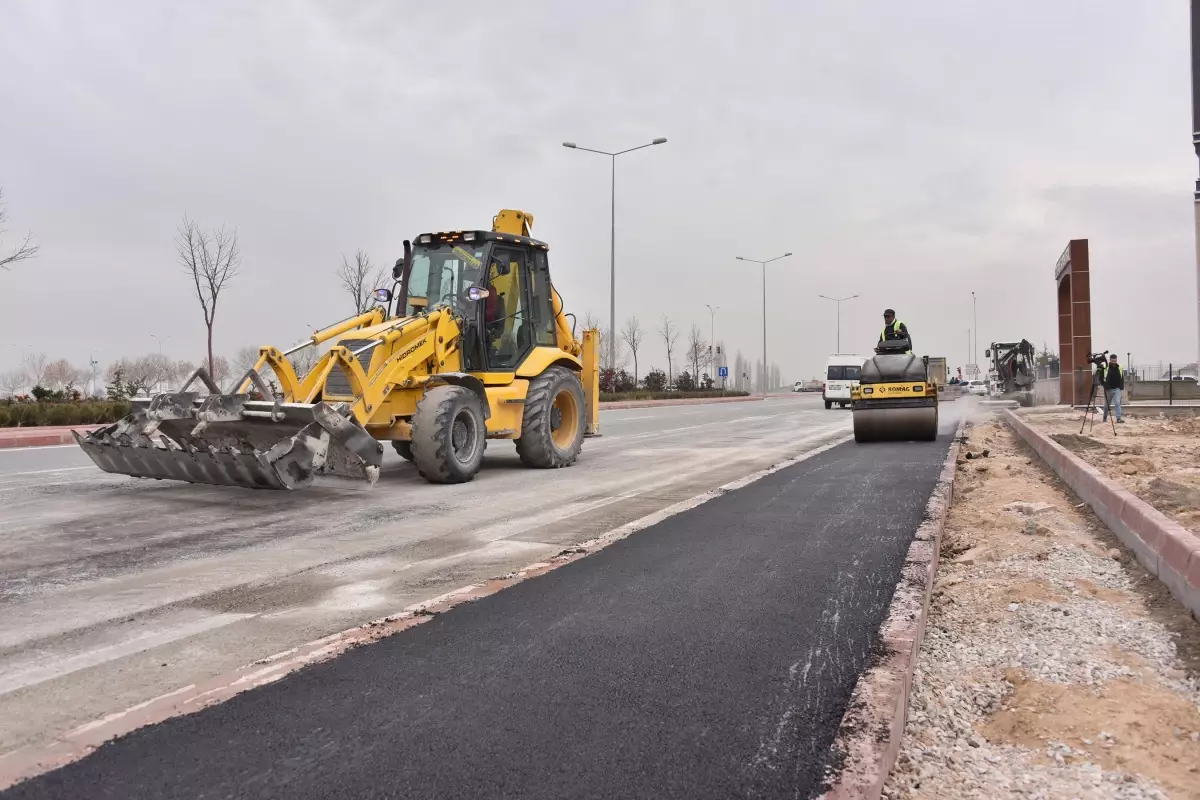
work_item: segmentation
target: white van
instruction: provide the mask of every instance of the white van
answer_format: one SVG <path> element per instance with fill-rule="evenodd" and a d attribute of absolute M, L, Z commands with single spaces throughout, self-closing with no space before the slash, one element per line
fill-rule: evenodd
<path fill-rule="evenodd" d="M 865 361 L 865 357 L 854 355 L 837 354 L 831 356 L 827 359 L 826 378 L 822 392 L 825 408 L 830 409 L 835 403 L 844 408 L 850 404 L 852 388 L 859 385 L 862 365 Z"/>

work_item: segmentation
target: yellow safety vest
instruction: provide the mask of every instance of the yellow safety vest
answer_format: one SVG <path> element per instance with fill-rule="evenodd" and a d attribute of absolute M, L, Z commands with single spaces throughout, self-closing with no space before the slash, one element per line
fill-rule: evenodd
<path fill-rule="evenodd" d="M 887 340 L 887 336 L 890 328 L 892 333 L 898 331 L 900 326 L 904 324 L 903 322 L 897 319 L 890 325 L 885 325 L 881 334 L 881 340 Z"/>

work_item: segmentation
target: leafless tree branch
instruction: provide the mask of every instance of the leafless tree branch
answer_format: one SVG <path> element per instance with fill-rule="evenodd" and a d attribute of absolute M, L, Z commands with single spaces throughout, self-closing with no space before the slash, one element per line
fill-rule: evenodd
<path fill-rule="evenodd" d="M 33 237 L 30 231 L 20 245 L 8 255 L 0 255 L 0 269 L 8 270 L 11 265 L 34 257 L 40 249 L 39 245 L 33 244 Z M 3 199 L 3 190 L 0 188 L 0 237 L 7 232 L 2 226 L 7 220 L 7 211 L 4 206 Z"/>
<path fill-rule="evenodd" d="M 336 273 L 342 287 L 352 298 L 356 314 L 362 314 L 370 308 L 373 302 L 373 291 L 383 286 L 386 279 L 386 271 L 381 267 L 377 269 L 373 266 L 367 253 L 361 249 L 356 252 L 353 263 L 349 262 L 343 254 L 342 263 L 337 269 Z"/>
<path fill-rule="evenodd" d="M 191 278 L 202 312 L 207 331 L 207 355 L 208 371 L 213 374 L 216 369 L 212 346 L 213 330 L 219 297 L 227 282 L 239 273 L 241 264 L 241 254 L 236 230 L 230 232 L 223 226 L 214 232 L 206 232 L 194 221 L 185 215 L 178 229 L 175 241 L 179 263 Z"/>
<path fill-rule="evenodd" d="M 636 316 L 627 319 L 620 335 L 631 352 L 634 364 L 634 381 L 636 386 L 638 378 L 638 351 L 643 341 L 644 333 L 641 327 L 640 322 Z"/>

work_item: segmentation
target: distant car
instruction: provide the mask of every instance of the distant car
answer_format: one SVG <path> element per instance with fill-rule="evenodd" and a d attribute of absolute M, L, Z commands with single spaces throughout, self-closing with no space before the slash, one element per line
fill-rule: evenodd
<path fill-rule="evenodd" d="M 795 392 L 801 392 L 805 391 L 804 385 L 804 381 L 795 381 L 792 391 Z"/>
<path fill-rule="evenodd" d="M 984 380 L 972 380 L 967 382 L 966 386 L 968 394 L 979 396 L 988 396 L 988 388 Z"/>
<path fill-rule="evenodd" d="M 1197 382 L 1197 378 L 1192 376 L 1176 375 L 1172 377 L 1172 381 Z"/>

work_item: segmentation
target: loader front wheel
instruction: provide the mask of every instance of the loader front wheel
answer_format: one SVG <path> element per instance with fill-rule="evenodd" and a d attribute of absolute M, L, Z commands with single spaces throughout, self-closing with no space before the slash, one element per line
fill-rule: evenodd
<path fill-rule="evenodd" d="M 527 466 L 538 468 L 561 468 L 573 464 L 580 453 L 583 441 L 585 400 L 582 385 L 574 372 L 562 367 L 551 367 L 530 382 L 525 403 L 521 435 L 516 441 L 517 452 L 522 462 Z"/>
<path fill-rule="evenodd" d="M 418 402 L 412 420 L 412 460 L 422 477 L 431 482 L 445 484 L 463 483 L 472 480 L 481 466 L 485 445 L 486 429 L 480 400 L 474 392 L 460 386 L 444 385 L 429 389 Z"/>

